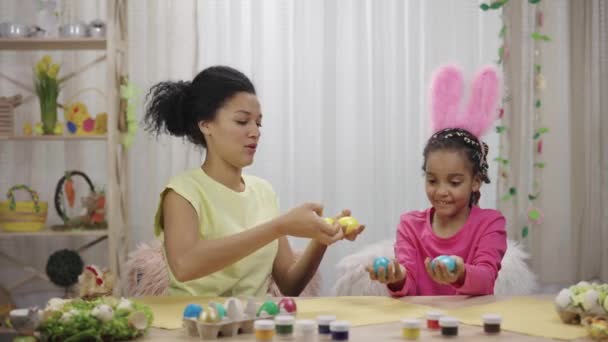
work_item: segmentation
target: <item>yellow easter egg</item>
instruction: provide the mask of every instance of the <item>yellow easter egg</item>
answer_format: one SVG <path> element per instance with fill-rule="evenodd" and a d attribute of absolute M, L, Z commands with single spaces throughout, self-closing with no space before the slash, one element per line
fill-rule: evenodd
<path fill-rule="evenodd" d="M 57 122 L 54 128 L 54 129 L 53 133 L 56 135 L 63 135 L 63 126 L 61 122 Z"/>
<path fill-rule="evenodd" d="M 347 235 L 353 232 L 359 225 L 358 221 L 353 217 L 347 216 L 340 218 L 338 221 L 340 225 L 343 229 L 344 230 L 344 234 Z"/>
<path fill-rule="evenodd" d="M 335 221 L 334 219 L 330 217 L 327 217 L 323 219 L 325 222 L 331 225 L 333 225 Z"/>
<path fill-rule="evenodd" d="M 30 122 L 25 122 L 23 126 L 23 134 L 26 136 L 31 136 L 32 134 L 32 126 Z"/>
<path fill-rule="evenodd" d="M 40 123 L 36 123 L 34 127 L 34 134 L 37 135 L 42 135 L 43 133 L 43 128 L 42 123 L 38 122 Z"/>

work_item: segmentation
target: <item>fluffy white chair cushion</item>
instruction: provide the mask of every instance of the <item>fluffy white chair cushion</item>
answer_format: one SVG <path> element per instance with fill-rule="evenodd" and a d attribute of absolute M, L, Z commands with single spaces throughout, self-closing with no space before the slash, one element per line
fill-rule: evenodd
<path fill-rule="evenodd" d="M 368 274 L 365 270 L 366 265 L 372 264 L 374 259 L 379 256 L 394 257 L 393 240 L 384 240 L 368 246 L 360 251 L 344 258 L 337 265 L 337 280 L 333 288 L 333 293 L 338 296 L 385 296 L 389 294 L 385 286 L 377 282 L 370 280 Z M 495 284 L 495 295 L 526 295 L 535 292 L 538 286 L 536 277 L 529 268 L 526 262 L 529 256 L 523 249 L 522 245 L 515 241 L 508 240 L 507 249 L 502 261 L 502 266 Z"/>

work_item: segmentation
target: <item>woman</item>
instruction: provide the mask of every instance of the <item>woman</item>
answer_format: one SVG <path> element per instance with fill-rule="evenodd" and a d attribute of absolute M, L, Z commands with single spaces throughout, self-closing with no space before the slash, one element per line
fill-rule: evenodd
<path fill-rule="evenodd" d="M 205 160 L 200 168 L 185 172 L 173 178 L 162 192 L 155 222 L 155 233 L 163 238 L 170 274 L 170 295 L 221 296 L 249 295 L 260 296 L 267 292 L 270 273 L 283 295 L 298 296 L 316 271 L 328 245 L 345 238 L 353 241 L 365 226 L 359 226 L 346 237 L 337 224 L 331 226 L 322 219 L 322 205 L 314 203 L 306 203 L 280 216 L 276 195 L 268 182 L 257 177 L 242 174 L 242 169 L 252 164 L 260 138 L 262 114 L 253 84 L 243 73 L 229 67 L 215 66 L 203 70 L 190 82 L 162 82 L 152 87 L 149 93 L 145 119 L 148 130 L 158 133 L 167 132 L 174 136 L 187 138 L 192 143 L 206 148 Z M 296 260 L 286 236 L 310 238 L 311 240 L 302 256 Z M 349 216 L 350 212 L 345 210 L 338 216 Z"/>

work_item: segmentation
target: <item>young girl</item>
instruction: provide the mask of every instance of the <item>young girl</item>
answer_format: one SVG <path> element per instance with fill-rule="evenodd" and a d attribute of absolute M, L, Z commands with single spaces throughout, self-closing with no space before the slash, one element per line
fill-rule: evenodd
<path fill-rule="evenodd" d="M 269 183 L 259 178 L 242 174 L 242 168 L 252 164 L 259 142 L 262 114 L 253 84 L 244 74 L 229 67 L 218 66 L 205 69 L 190 82 L 161 82 L 150 90 L 145 120 L 149 129 L 157 133 L 166 132 L 174 136 L 185 137 L 194 144 L 206 148 L 205 160 L 200 168 L 190 170 L 172 178 L 162 193 L 155 221 L 155 233 L 164 240 L 164 249 L 170 273 L 170 295 L 192 295 L 213 297 L 246 295 L 261 296 L 267 292 L 271 274 L 283 295 L 297 296 L 305 287 L 316 271 L 328 245 L 345 237 L 339 227 L 327 224 L 321 217 L 323 208 L 320 204 L 310 203 L 304 204 L 280 216 L 277 198 Z M 296 261 L 286 235 L 312 239 L 301 257 Z M 359 226 L 345 238 L 353 240 L 365 227 Z M 346 209 L 340 216 L 347 216 L 351 213 Z"/>
<path fill-rule="evenodd" d="M 454 66 L 444 66 L 435 74 L 431 90 L 431 109 L 433 134 L 428 141 L 423 152 L 426 193 L 432 207 L 426 210 L 409 212 L 402 215 L 398 228 L 395 246 L 395 259 L 386 269 L 380 268 L 377 275 L 372 266 L 367 267 L 371 279 L 386 283 L 392 296 L 441 295 L 493 295 L 494 285 L 506 247 L 505 219 L 498 210 L 478 208 L 481 183 L 489 183 L 487 160 L 488 146 L 480 140 L 481 135 L 489 128 L 496 117 L 496 104 L 498 97 L 498 76 L 492 67 L 483 68 L 474 78 L 470 102 L 463 114 L 458 112 L 463 83 L 461 71 Z M 455 269 L 450 272 L 444 262 L 431 263 L 432 259 L 440 255 L 450 255 L 455 262 Z"/>

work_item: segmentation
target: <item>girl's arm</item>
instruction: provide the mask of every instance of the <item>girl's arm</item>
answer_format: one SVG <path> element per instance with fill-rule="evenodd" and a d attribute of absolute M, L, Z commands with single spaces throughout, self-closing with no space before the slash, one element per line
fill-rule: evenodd
<path fill-rule="evenodd" d="M 290 233 L 302 237 L 314 238 L 329 244 L 333 242 L 334 231 L 332 227 L 324 223 L 316 212 L 321 210 L 320 206 L 309 204 L 296 208 L 289 213 L 240 233 L 218 239 L 208 240 L 201 239 L 199 235 L 199 219 L 195 210 L 187 200 L 172 190 L 164 195 L 162 207 L 165 242 L 168 265 L 176 279 L 181 282 L 192 280 L 206 276 L 222 269 L 244 258 L 276 239 L 282 237 L 286 234 L 283 227 L 291 227 Z"/>
<path fill-rule="evenodd" d="M 507 241 L 505 227 L 505 218 L 501 216 L 489 224 L 487 232 L 479 241 L 478 248 L 471 263 L 464 264 L 464 276 L 461 282 L 457 282 L 451 285 L 461 294 L 466 295 L 488 295 L 494 293 L 494 285 L 500 269 L 502 258 L 505 254 Z"/>
<path fill-rule="evenodd" d="M 387 286 L 391 296 L 400 297 L 408 295 L 412 296 L 416 294 L 417 285 L 416 280 L 417 270 L 418 266 L 416 262 L 418 260 L 416 243 L 410 236 L 411 232 L 408 232 L 407 222 L 402 219 L 397 229 L 397 233 L 395 245 L 395 257 L 401 266 L 402 265 L 405 269 L 405 280 L 397 284 L 390 284 Z"/>

